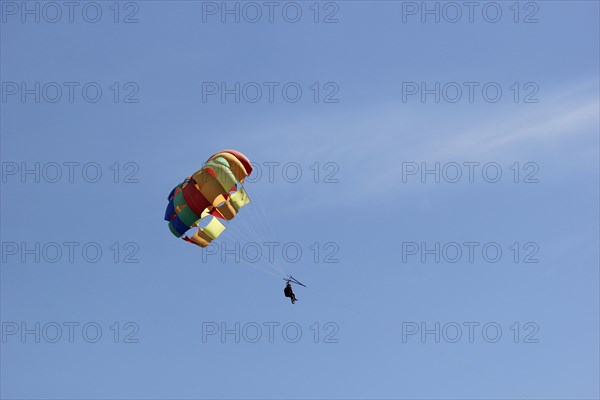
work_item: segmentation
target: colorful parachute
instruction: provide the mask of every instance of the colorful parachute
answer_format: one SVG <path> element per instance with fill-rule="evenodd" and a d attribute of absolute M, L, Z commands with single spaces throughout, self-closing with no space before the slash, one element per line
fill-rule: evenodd
<path fill-rule="evenodd" d="M 224 231 L 226 227 L 217 219 L 232 220 L 241 207 L 250 202 L 246 192 L 241 184 L 252 171 L 252 167 L 249 160 L 241 153 L 234 150 L 223 150 L 210 157 L 202 168 L 173 189 L 168 197 L 169 202 L 165 215 L 165 220 L 169 222 L 168 227 L 174 235 L 202 247 L 206 247 Z M 185 236 L 186 232 L 194 227 L 199 227 L 192 237 Z"/>

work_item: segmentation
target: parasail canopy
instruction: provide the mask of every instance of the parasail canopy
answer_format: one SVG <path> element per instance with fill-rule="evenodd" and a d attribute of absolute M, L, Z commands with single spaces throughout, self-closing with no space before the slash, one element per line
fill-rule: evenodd
<path fill-rule="evenodd" d="M 224 231 L 226 227 L 219 220 L 232 220 L 243 206 L 251 202 L 242 184 L 245 178 L 251 174 L 252 168 L 251 164 L 247 157 L 235 150 L 223 150 L 211 156 L 201 168 L 174 188 L 168 196 L 168 203 L 165 215 L 170 231 L 176 236 L 202 247 L 206 247 Z M 186 232 L 196 227 L 198 228 L 192 236 L 188 236 Z"/>

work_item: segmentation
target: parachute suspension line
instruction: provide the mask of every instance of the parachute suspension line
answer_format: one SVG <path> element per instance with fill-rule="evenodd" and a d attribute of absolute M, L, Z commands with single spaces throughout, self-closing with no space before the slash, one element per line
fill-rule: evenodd
<path fill-rule="evenodd" d="M 260 207 L 259 203 L 256 203 L 255 206 L 252 211 L 254 217 L 258 222 L 257 221 L 257 226 L 259 226 L 264 233 L 265 237 L 274 237 L 272 233 L 269 229 L 267 225 L 268 221 L 265 217 L 260 216 L 258 212 Z"/>
<path fill-rule="evenodd" d="M 228 232 L 227 229 L 224 233 L 228 237 L 235 242 L 240 243 L 246 242 L 242 239 L 244 234 L 239 232 L 237 229 L 233 229 Z M 278 276 L 268 269 L 260 268 L 260 263 L 253 263 L 247 260 L 242 253 L 239 256 L 239 260 L 243 263 L 264 271 L 274 276 Z M 238 263 L 236 260 L 236 264 Z"/>
<path fill-rule="evenodd" d="M 261 204 L 257 203 L 257 209 L 260 213 L 262 217 L 262 220 L 266 222 L 265 223 L 266 228 L 271 235 L 273 235 L 273 231 L 272 231 L 270 223 L 263 209 L 260 205 Z"/>
<path fill-rule="evenodd" d="M 245 218 L 240 218 L 241 225 L 245 227 L 247 231 L 251 233 L 253 237 L 250 239 L 254 239 L 253 240 L 249 240 L 247 241 L 252 242 L 256 240 L 261 241 L 266 241 L 266 239 L 263 235 L 254 225 L 251 221 L 246 221 Z M 252 204 L 251 202 L 247 207 L 244 207 L 250 209 L 248 210 L 249 212 L 252 207 L 253 202 Z M 247 216 L 250 217 L 250 213 L 246 213 Z M 248 236 L 247 234 L 243 236 Z"/>
<path fill-rule="evenodd" d="M 240 256 L 240 261 L 243 263 L 263 272 L 267 273 L 275 277 L 279 277 L 279 275 L 272 271 L 267 264 L 259 263 L 254 263 L 250 262 L 243 257 L 243 253 Z M 242 242 L 235 232 L 231 231 L 227 232 L 227 229 L 224 234 L 225 234 L 233 240 L 238 242 Z"/>
<path fill-rule="evenodd" d="M 265 241 L 265 238 L 262 233 L 255 225 L 251 220 L 250 222 L 251 211 L 253 203 L 250 203 L 246 208 L 248 209 L 246 215 L 248 217 L 248 221 L 247 222 L 245 218 L 241 218 L 242 225 L 251 233 L 252 233 L 255 239 L 261 240 Z"/>
<path fill-rule="evenodd" d="M 232 237 L 234 237 L 236 242 L 243 246 L 243 244 L 248 242 L 249 234 L 243 230 L 241 228 L 242 225 L 246 225 L 242 218 L 239 214 L 237 219 L 239 219 L 237 226 L 237 227 L 231 225 L 231 231 L 229 232 Z"/>
<path fill-rule="evenodd" d="M 266 242 L 267 240 L 268 235 L 263 230 L 264 221 L 257 220 L 256 217 L 256 212 L 255 208 L 258 203 L 250 202 L 249 207 L 248 206 L 249 210 L 248 216 L 250 221 L 254 216 L 255 222 L 255 223 L 250 222 L 250 225 L 254 228 L 258 235 L 261 239 L 262 240 Z"/>
<path fill-rule="evenodd" d="M 271 229 L 271 225 L 268 219 L 264 210 L 260 205 L 259 203 L 256 203 L 257 210 L 257 218 L 262 221 L 264 226 L 268 232 L 268 234 L 272 237 L 274 237 L 273 230 Z M 287 269 L 286 269 L 284 264 L 280 260 L 279 265 L 283 273 L 288 274 Z M 258 215 L 259 212 L 262 215 Z"/>
<path fill-rule="evenodd" d="M 247 209 L 247 213 L 248 221 L 244 218 L 240 218 L 241 224 L 245 226 L 247 230 L 264 243 L 269 242 L 268 226 L 266 226 L 267 219 L 259 216 L 256 209 L 253 207 L 258 207 L 260 204 L 252 201 L 243 209 Z M 285 268 L 281 262 L 276 259 L 274 263 L 267 263 L 282 276 L 286 276 L 287 274 Z M 239 183 L 240 187 L 245 190 L 244 184 Z M 242 213 L 239 214 L 238 217 L 240 217 Z"/>
<path fill-rule="evenodd" d="M 257 209 L 253 207 L 251 211 L 252 217 L 257 221 L 256 225 L 262 228 L 266 232 L 269 230 L 266 224 L 269 221 L 265 218 L 261 218 L 258 212 L 258 203 L 250 203 L 252 204 L 256 204 Z M 269 263 L 283 276 L 287 276 L 288 275 L 284 265 L 277 257 L 273 263 Z M 271 234 L 267 233 L 263 233 L 263 237 L 267 238 L 268 237 L 275 237 Z M 265 240 L 266 243 L 269 240 Z"/>
<path fill-rule="evenodd" d="M 242 258 L 244 258 L 244 262 L 254 267 L 258 268 L 259 265 L 268 270 L 266 271 L 275 276 L 284 276 L 284 272 L 274 266 L 273 264 L 263 261 L 259 263 L 251 263 L 243 257 L 245 255 L 241 254 Z M 240 243 L 252 242 L 252 240 L 248 240 L 248 233 L 245 233 L 237 228 L 233 228 L 229 235 L 236 241 Z M 238 226 L 242 225 L 255 236 L 260 236 L 256 230 L 252 228 L 252 224 L 247 223 L 239 214 L 236 219 L 239 219 L 240 223 Z M 261 250 L 261 258 L 262 256 L 262 248 L 258 242 L 257 244 Z M 244 207 L 245 209 L 249 207 Z"/>

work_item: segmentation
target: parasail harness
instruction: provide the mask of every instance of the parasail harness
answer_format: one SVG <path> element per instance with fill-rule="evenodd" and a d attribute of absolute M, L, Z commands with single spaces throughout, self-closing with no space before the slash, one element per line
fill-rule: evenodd
<path fill-rule="evenodd" d="M 300 285 L 304 287 L 306 287 L 307 286 L 303 284 L 296 279 L 291 275 L 289 275 L 288 278 L 283 278 L 284 281 L 286 281 L 286 283 L 292 283 Z"/>

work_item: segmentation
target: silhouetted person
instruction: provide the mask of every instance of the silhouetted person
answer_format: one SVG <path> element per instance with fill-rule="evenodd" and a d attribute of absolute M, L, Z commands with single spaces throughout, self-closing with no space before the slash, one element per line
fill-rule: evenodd
<path fill-rule="evenodd" d="M 294 304 L 297 300 L 295 295 L 293 292 L 292 287 L 289 281 L 288 281 L 284 290 L 284 294 L 286 298 L 287 297 L 291 298 L 291 303 Z"/>

